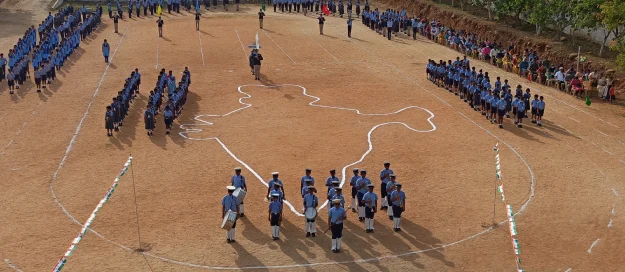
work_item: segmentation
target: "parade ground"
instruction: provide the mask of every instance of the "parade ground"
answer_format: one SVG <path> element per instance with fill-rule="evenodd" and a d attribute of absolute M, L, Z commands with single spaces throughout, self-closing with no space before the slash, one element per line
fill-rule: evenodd
<path fill-rule="evenodd" d="M 0 204 L 0 271 L 50 271 L 67 250 L 130 156 L 134 159 L 109 200 L 105 203 L 65 266 L 63 271 L 210 271 L 215 270 L 334 271 L 515 271 L 516 265 L 505 208 L 496 189 L 500 181 L 505 185 L 505 200 L 514 210 L 524 271 L 619 271 L 625 264 L 625 216 L 625 126 L 621 108 L 597 102 L 587 107 L 583 101 L 473 59 L 471 65 L 497 76 L 545 97 L 547 105 L 542 128 L 527 122 L 522 130 L 506 119 L 501 130 L 457 97 L 427 80 L 425 70 L 427 60 L 453 60 L 461 54 L 418 36 L 417 41 L 400 34 L 390 41 L 355 20 L 351 38 L 347 37 L 346 18 L 328 16 L 322 36 L 315 15 L 273 13 L 273 7 L 267 7 L 263 30 L 259 28 L 257 5 L 244 5 L 239 12 L 220 9 L 203 12 L 198 32 L 192 13 L 164 14 L 163 38 L 159 38 L 154 16 L 120 20 L 118 35 L 105 9 L 100 27 L 81 44 L 50 89 L 38 93 L 29 82 L 14 96 L 9 95 L 5 82 L 0 83 Z M 306 238 L 299 182 L 306 168 L 311 168 L 321 200 L 325 200 L 325 180 L 330 169 L 336 169 L 348 196 L 352 168 L 367 169 L 378 193 L 383 161 L 389 161 L 407 196 L 401 232 L 393 232 L 392 223 L 383 212 L 375 216 L 375 233 L 366 233 L 357 215 L 348 210 L 341 253 L 331 253 L 326 208 L 319 209 L 317 238 Z M 187 102 L 170 135 L 166 135 L 163 120 L 159 115 L 153 137 L 147 137 L 142 116 L 160 70 L 172 71 L 178 79 L 186 66 L 192 74 Z M 241 167 L 248 184 L 244 217 L 237 221 L 236 243 L 226 243 L 226 232 L 221 229 L 221 201 L 236 167 Z M 104 111 L 135 67 L 141 72 L 141 90 L 119 132 L 108 138 L 104 127 Z M 266 184 L 276 170 L 285 185 L 286 201 L 280 241 L 272 241 L 267 217 Z M 260 82 L 251 74 L 248 57 L 257 32 L 263 58 Z M 0 37 L 4 53 L 23 31 Z M 111 46 L 110 66 L 104 62 L 101 46 L 105 38 Z M 494 146 L 498 143 L 502 180 L 497 181 Z"/>

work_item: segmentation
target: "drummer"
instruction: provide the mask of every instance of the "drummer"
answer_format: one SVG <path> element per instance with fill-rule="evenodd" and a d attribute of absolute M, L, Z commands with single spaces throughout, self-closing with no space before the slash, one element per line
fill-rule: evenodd
<path fill-rule="evenodd" d="M 303 187 L 302 188 L 301 194 L 303 199 L 308 193 L 308 187 L 310 186 L 314 186 L 314 179 L 305 179 L 304 182 L 305 186 Z M 315 193 L 317 193 L 317 191 L 315 188 Z"/>
<path fill-rule="evenodd" d="M 228 194 L 223 197 L 222 202 L 222 221 L 228 212 L 229 211 L 233 212 L 238 213 L 238 200 L 233 194 L 236 188 L 233 186 L 227 186 Z M 231 229 L 227 231 L 227 243 L 231 243 L 235 242 L 235 237 L 236 219 Z"/>
<path fill-rule="evenodd" d="M 273 196 L 275 193 L 278 197 L 278 202 L 282 204 L 284 199 L 282 188 L 281 184 L 276 182 L 276 183 L 273 184 L 273 188 L 270 192 L 270 196 Z"/>
<path fill-rule="evenodd" d="M 332 206 L 332 202 L 331 202 L 333 198 L 336 194 L 336 187 L 337 189 L 340 185 L 340 181 L 336 180 L 334 181 L 332 181 L 332 186 L 329 190 L 327 195 L 327 199 L 330 205 L 328 205 L 328 211 Z"/>
<path fill-rule="evenodd" d="M 272 200 L 269 205 L 268 220 L 270 221 L 273 241 L 279 240 L 280 224 L 282 216 L 282 211 L 283 205 L 279 201 L 280 194 L 276 193 L 271 193 Z"/>
<path fill-rule="evenodd" d="M 333 202 L 334 207 L 330 209 L 330 215 L 328 224 L 332 232 L 332 251 L 335 253 L 341 252 L 340 251 L 342 239 L 343 227 L 343 222 L 346 218 L 346 212 L 340 205 L 340 200 L 336 198 Z"/>
<path fill-rule="evenodd" d="M 388 181 L 385 190 L 386 188 L 387 194 L 387 201 L 388 203 L 392 203 L 391 198 L 391 193 L 395 191 L 395 186 L 397 182 L 396 179 L 396 175 L 394 174 L 389 174 L 389 176 L 390 180 Z M 392 207 L 386 211 L 389 218 L 389 220 L 394 220 L 393 217 L 393 209 Z"/>
<path fill-rule="evenodd" d="M 356 206 L 357 208 L 356 199 L 357 193 L 358 191 L 356 187 L 356 183 L 359 178 L 359 170 L 358 168 L 354 168 L 353 171 L 353 175 L 350 180 L 351 192 L 351 208 L 352 212 L 356 212 Z"/>
<path fill-rule="evenodd" d="M 305 169 L 305 174 L 301 179 L 301 183 L 302 197 L 303 197 L 306 195 L 308 186 L 313 185 L 314 187 L 314 177 L 311 176 L 312 169 L 308 168 Z M 308 181 L 306 180 L 311 180 L 312 182 L 312 184 L 307 184 Z"/>
<path fill-rule="evenodd" d="M 395 232 L 401 231 L 400 225 L 401 215 L 405 210 L 405 203 L 406 197 L 404 191 L 401 190 L 402 186 L 400 183 L 395 183 L 396 190 L 392 192 L 390 198 L 392 205 L 392 209 L 394 210 L 393 215 L 394 226 L 393 228 Z"/>
<path fill-rule="evenodd" d="M 334 199 L 339 199 L 341 200 L 340 205 L 341 207 L 346 208 L 344 207 L 345 203 L 345 199 L 343 195 L 342 194 L 342 188 L 338 186 L 334 188 L 335 190 L 335 194 L 336 195 L 332 196 L 332 201 L 336 200 Z"/>
<path fill-rule="evenodd" d="M 314 186 L 310 185 L 311 186 L 307 186 L 308 193 L 304 197 L 303 202 L 306 218 L 306 237 L 310 237 L 312 234 L 312 237 L 316 237 L 316 222 L 315 218 L 309 219 L 308 212 L 311 208 L 316 216 L 316 209 L 319 203 L 318 198 L 315 194 L 316 190 Z"/>
<path fill-rule="evenodd" d="M 357 180 L 356 185 L 357 191 L 358 211 L 359 221 L 362 221 L 361 222 L 365 220 L 365 205 L 362 201 L 364 194 L 368 192 L 367 187 L 371 182 L 366 176 L 367 172 L 365 169 L 361 169 L 363 170 L 360 170 L 361 177 Z"/>
<path fill-rule="evenodd" d="M 283 186 L 283 182 L 278 178 L 279 176 L 279 172 L 273 172 L 272 175 L 272 180 L 269 181 L 267 193 L 267 198 L 270 199 L 271 190 L 274 189 L 274 184 L 277 183 L 280 185 L 281 189 L 280 189 L 282 193 L 281 194 L 281 199 L 286 199 L 284 190 Z"/>
<path fill-rule="evenodd" d="M 330 172 L 330 175 L 326 180 L 325 186 L 329 187 L 328 188 L 328 194 L 330 190 L 331 189 L 335 186 L 333 186 L 333 181 L 337 181 L 339 180 L 338 177 L 335 176 L 336 172 L 336 170 L 334 169 L 332 169 L 328 172 Z"/>
<path fill-rule="evenodd" d="M 235 169 L 234 167 L 235 173 L 235 174 L 231 179 L 231 185 L 235 187 L 237 189 L 241 189 L 247 192 L 247 188 L 245 180 L 245 177 L 241 175 L 241 169 L 240 167 L 236 167 Z M 244 217 L 244 203 L 242 200 L 239 204 L 240 217 Z"/>

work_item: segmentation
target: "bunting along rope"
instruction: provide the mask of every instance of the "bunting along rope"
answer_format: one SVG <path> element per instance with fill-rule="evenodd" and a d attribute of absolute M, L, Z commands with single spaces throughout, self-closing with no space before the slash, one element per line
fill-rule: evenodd
<path fill-rule="evenodd" d="M 133 158 L 130 157 L 119 174 L 115 179 L 112 185 L 101 200 L 84 224 L 80 232 L 75 239 L 74 239 L 64 255 L 58 262 L 56 266 L 54 267 L 53 272 L 58 272 L 62 270 L 68 259 L 73 253 L 77 247 L 79 243 L 87 232 L 90 226 L 93 222 L 98 212 L 102 207 L 104 203 L 108 201 L 112 195 L 119 182 L 121 177 L 126 173 L 132 162 Z"/>
<path fill-rule="evenodd" d="M 511 205 L 507 202 L 505 198 L 504 189 L 501 172 L 500 156 L 499 153 L 498 143 L 494 146 L 494 150 L 496 153 L 495 160 L 496 158 L 496 176 L 499 183 L 497 190 L 505 207 L 509 225 L 509 230 L 515 256 L 515 260 L 517 268 L 517 272 L 524 272 L 521 268 L 521 262 L 519 256 L 521 252 L 519 242 L 516 238 L 517 234 L 516 222 L 515 222 L 513 210 Z"/>

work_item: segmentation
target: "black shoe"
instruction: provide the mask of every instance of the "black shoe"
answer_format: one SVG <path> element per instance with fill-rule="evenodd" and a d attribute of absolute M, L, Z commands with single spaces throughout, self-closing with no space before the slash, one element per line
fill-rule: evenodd
<path fill-rule="evenodd" d="M 368 231 L 371 233 L 374 233 L 374 230 L 372 229 Z"/>
<path fill-rule="evenodd" d="M 235 243 L 236 241 L 235 240 L 231 240 L 231 243 Z"/>
<path fill-rule="evenodd" d="M 366 229 L 366 233 L 369 233 L 371 231 L 368 229 Z"/>
<path fill-rule="evenodd" d="M 39 89 L 38 88 L 37 93 L 41 93 L 41 90 Z"/>
<path fill-rule="evenodd" d="M 536 123 L 536 121 L 534 120 L 532 120 L 531 123 Z"/>
<path fill-rule="evenodd" d="M 233 242 L 229 239 L 227 239 L 227 243 L 230 243 Z"/>
<path fill-rule="evenodd" d="M 316 237 L 316 233 L 314 231 L 312 234 L 312 237 Z"/>
<path fill-rule="evenodd" d="M 501 124 L 499 124 L 499 128 L 502 129 L 503 129 L 503 125 Z"/>
<path fill-rule="evenodd" d="M 310 237 L 311 235 L 310 231 L 309 233 L 308 231 L 306 234 L 306 237 Z"/>
<path fill-rule="evenodd" d="M 353 208 L 351 209 L 353 213 L 357 212 L 355 211 L 357 210 Z"/>
<path fill-rule="evenodd" d="M 338 253 L 338 252 L 336 249 L 332 249 L 333 254 L 334 253 Z"/>
<path fill-rule="evenodd" d="M 115 131 L 119 131 L 119 128 L 117 127 L 113 130 Z"/>
<path fill-rule="evenodd" d="M 523 127 L 522 124 L 518 124 L 518 128 L 522 128 Z"/>
<path fill-rule="evenodd" d="M 361 222 L 364 221 L 364 218 L 359 218 L 360 223 Z"/>
<path fill-rule="evenodd" d="M 391 216 L 389 216 L 389 220 L 393 220 L 393 217 Z"/>
<path fill-rule="evenodd" d="M 397 228 L 393 228 L 393 231 L 398 232 L 398 229 Z"/>
<path fill-rule="evenodd" d="M 245 216 L 243 212 L 242 214 L 241 212 L 240 217 L 244 217 Z"/>

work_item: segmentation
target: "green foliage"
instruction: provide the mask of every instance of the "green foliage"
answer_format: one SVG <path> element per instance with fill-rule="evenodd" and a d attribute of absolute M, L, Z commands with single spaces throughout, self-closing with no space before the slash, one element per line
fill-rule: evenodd
<path fill-rule="evenodd" d="M 545 0 L 531 0 L 531 7 L 528 11 L 529 15 L 529 21 L 536 26 L 536 34 L 539 35 L 541 31 L 549 21 L 552 15 L 552 12 Z"/>
<path fill-rule="evenodd" d="M 620 30 L 625 24 L 625 0 L 612 0 L 610 1 L 606 1 L 602 4 L 600 6 L 601 11 L 600 14 L 602 22 L 605 28 L 611 32 L 612 30 L 617 38 L 622 34 Z"/>
<path fill-rule="evenodd" d="M 619 40 L 611 45 L 611 50 L 619 53 L 619 54 L 616 59 L 615 62 L 620 69 L 625 69 L 625 38 L 621 37 Z"/>
<path fill-rule="evenodd" d="M 572 14 L 575 19 L 575 27 L 582 28 L 595 29 L 602 24 L 601 15 L 601 4 L 605 2 L 605 0 L 576 0 L 572 9 Z"/>

